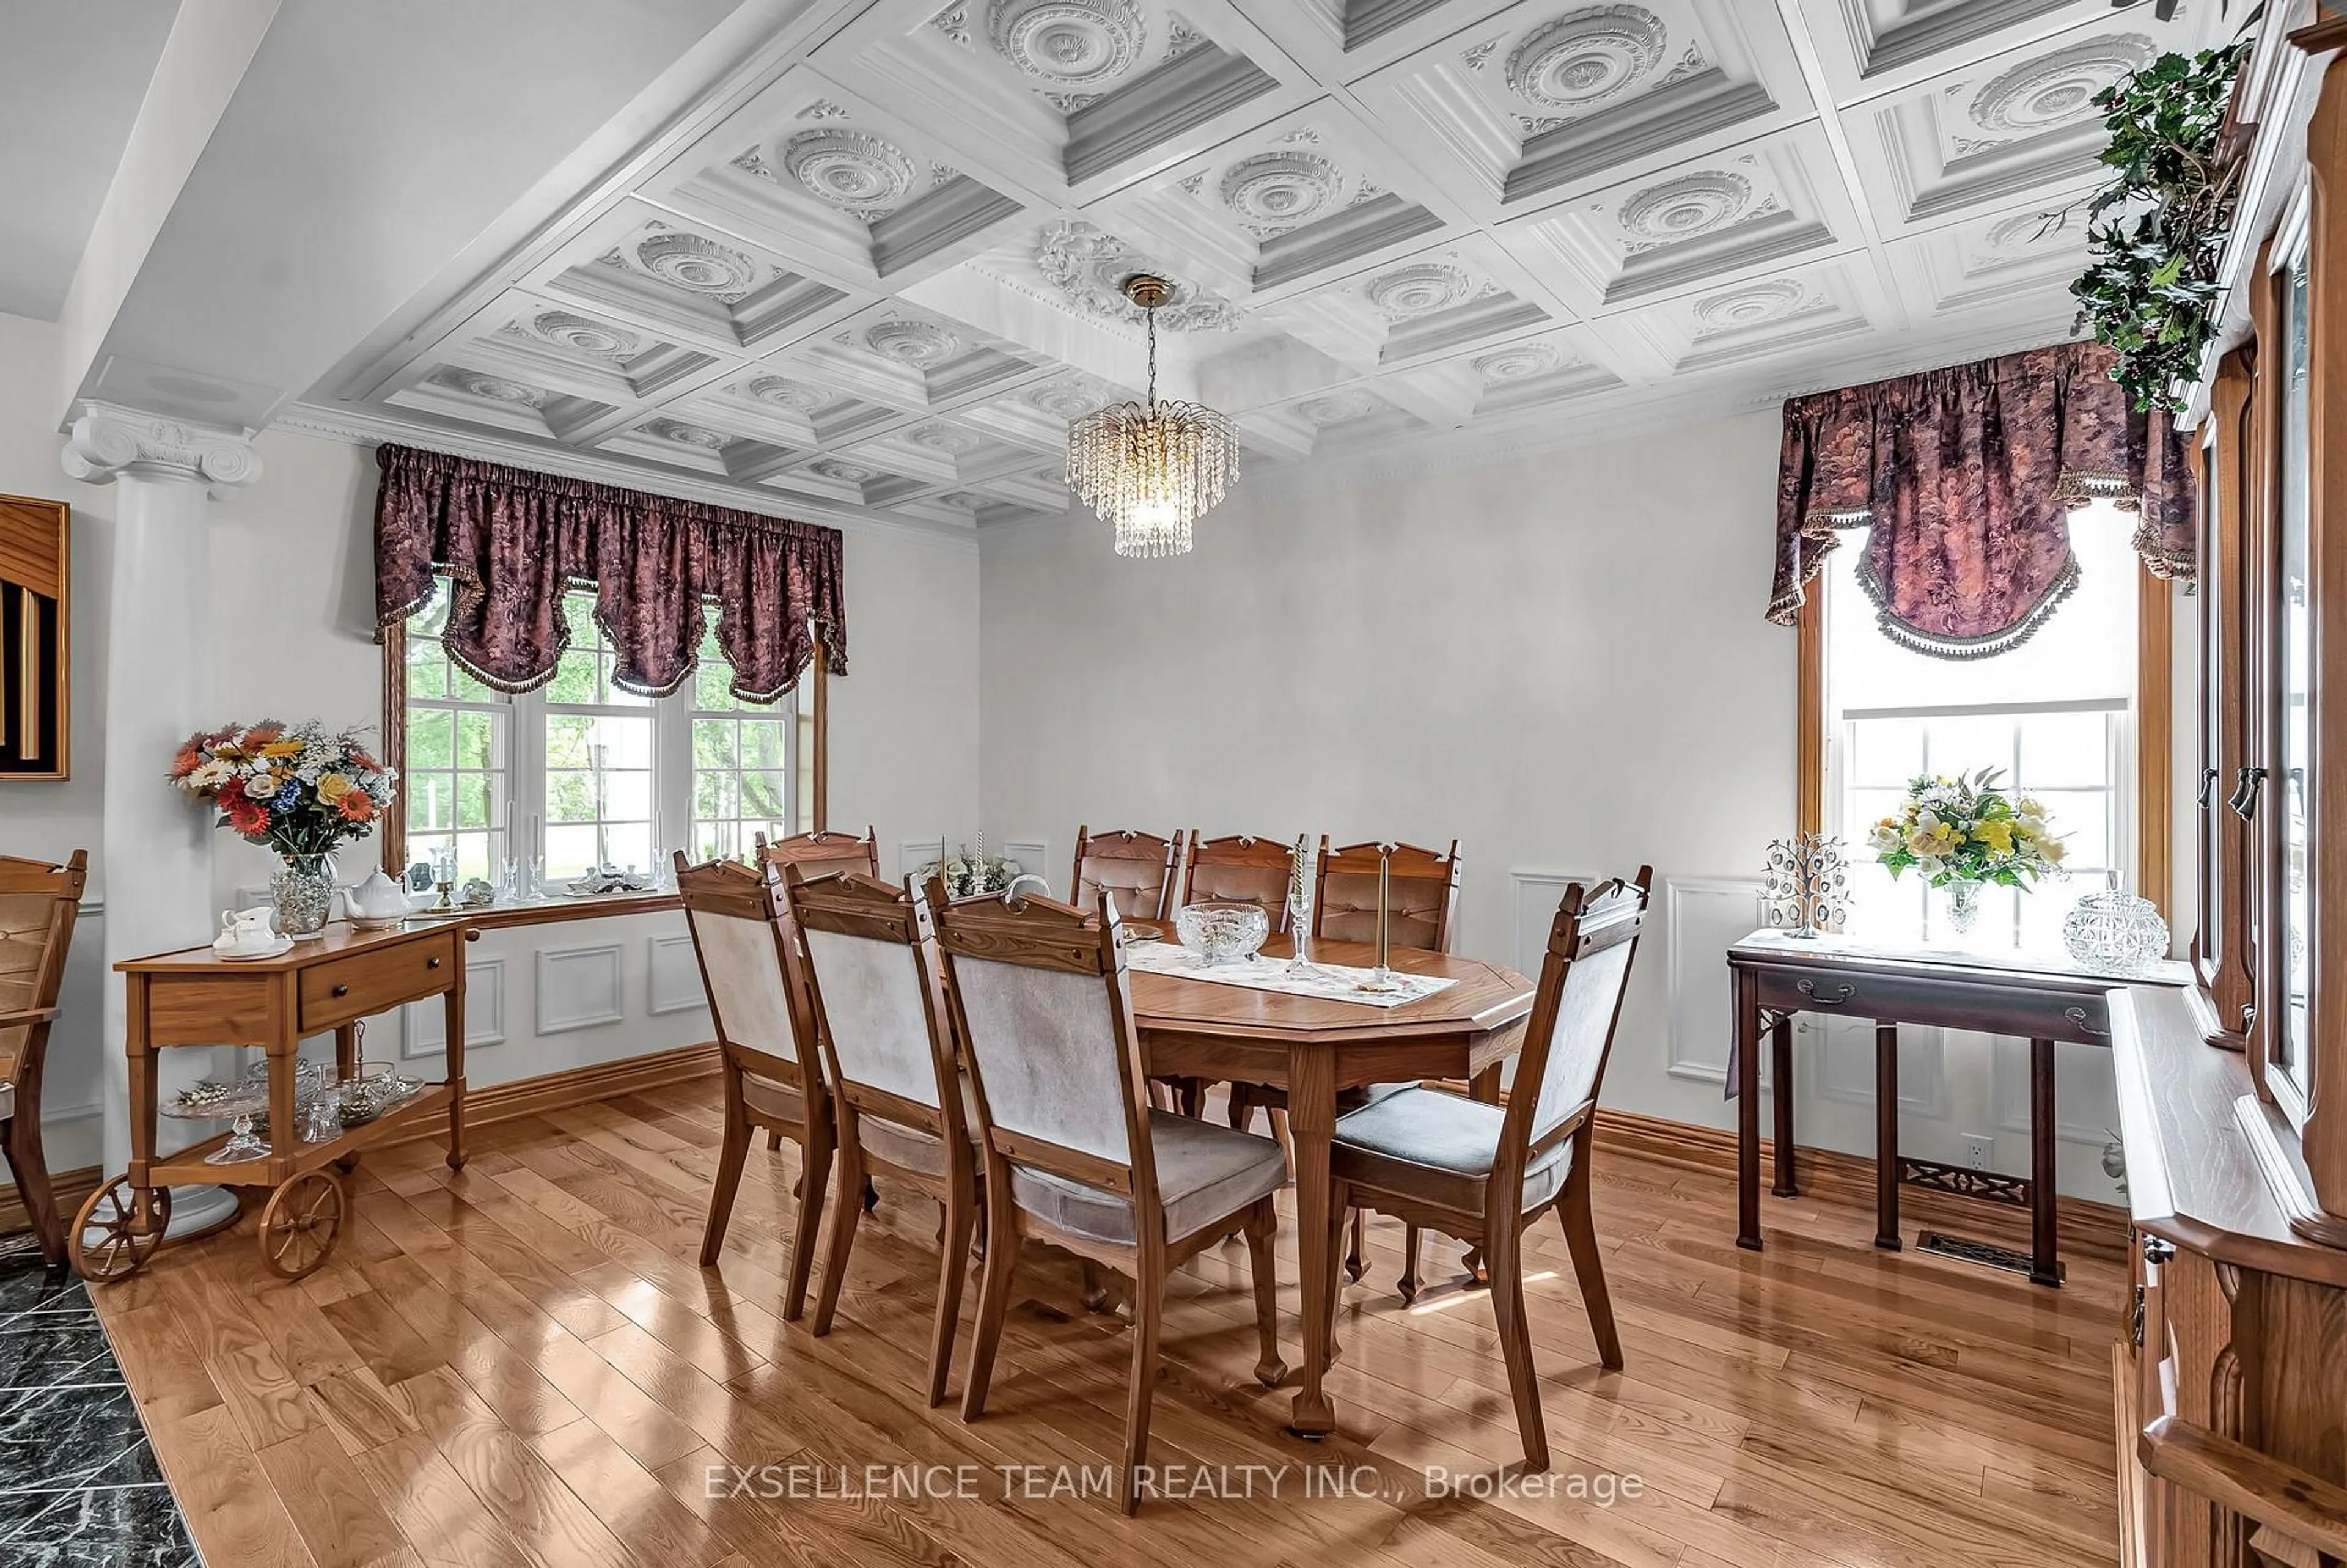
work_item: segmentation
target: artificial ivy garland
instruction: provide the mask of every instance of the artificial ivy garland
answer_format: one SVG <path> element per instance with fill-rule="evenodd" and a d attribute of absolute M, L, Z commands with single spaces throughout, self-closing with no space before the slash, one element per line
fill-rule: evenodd
<path fill-rule="evenodd" d="M 2114 378 L 2129 391 L 2138 410 L 2181 409 L 2180 389 L 2197 378 L 2203 352 L 2217 330 L 2213 311 L 2220 288 L 2217 274 L 2233 212 L 2241 160 L 2225 156 L 2219 145 L 2232 84 L 2249 46 L 2244 42 L 2190 56 L 2168 53 L 2096 95 L 2111 138 L 2099 160 L 2118 173 L 2094 195 L 2088 208 L 2088 269 L 2071 287 L 2082 305 L 2078 321 L 2119 354 Z M 2093 222 L 2115 208 L 2121 211 L 2106 222 Z"/>

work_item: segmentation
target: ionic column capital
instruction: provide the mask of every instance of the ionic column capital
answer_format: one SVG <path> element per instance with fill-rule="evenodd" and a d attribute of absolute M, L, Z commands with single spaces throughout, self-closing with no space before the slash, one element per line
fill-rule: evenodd
<path fill-rule="evenodd" d="M 109 484 L 123 475 L 200 484 L 216 499 L 259 478 L 261 466 L 249 431 L 191 423 L 108 403 L 85 400 L 70 425 L 60 462 L 67 476 L 93 484 Z"/>

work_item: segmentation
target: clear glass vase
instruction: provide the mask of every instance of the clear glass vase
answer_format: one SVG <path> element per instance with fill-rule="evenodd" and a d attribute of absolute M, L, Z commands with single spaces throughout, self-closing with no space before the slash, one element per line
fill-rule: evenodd
<path fill-rule="evenodd" d="M 1941 886 L 1945 896 L 1948 927 L 1959 937 L 1970 934 L 1977 923 L 1981 911 L 1981 894 L 1983 884 L 1974 878 L 1952 878 Z"/>
<path fill-rule="evenodd" d="M 272 876 L 271 885 L 280 932 L 299 940 L 318 936 L 330 917 L 336 886 L 333 861 L 330 855 L 284 855 L 282 866 Z"/>

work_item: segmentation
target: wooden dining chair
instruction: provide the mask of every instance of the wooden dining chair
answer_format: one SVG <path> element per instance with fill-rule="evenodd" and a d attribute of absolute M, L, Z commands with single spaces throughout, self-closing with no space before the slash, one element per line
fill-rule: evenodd
<path fill-rule="evenodd" d="M 764 873 L 732 858 L 691 866 L 680 850 L 674 856 L 677 888 L 694 944 L 723 1060 L 723 1133 L 700 1256 L 702 1268 L 717 1263 L 754 1128 L 796 1142 L 802 1153 L 797 1211 L 783 1316 L 792 1321 L 801 1315 L 836 1141 L 832 1103 L 819 1069 L 811 1002 L 781 890 Z"/>
<path fill-rule="evenodd" d="M 1132 829 L 1093 835 L 1087 826 L 1079 826 L 1069 896 L 1075 907 L 1092 908 L 1101 891 L 1108 890 L 1115 896 L 1120 916 L 1126 919 L 1167 919 L 1180 843 L 1179 834 L 1169 839 Z"/>
<path fill-rule="evenodd" d="M 1204 840 L 1194 827 L 1189 833 L 1182 860 L 1178 896 L 1169 902 L 1172 908 L 1204 901 L 1248 903 L 1264 908 L 1276 933 L 1286 931 L 1289 918 L 1288 898 L 1293 843 L 1242 834 Z"/>
<path fill-rule="evenodd" d="M 1504 1108 L 1442 1089 L 1408 1088 L 1338 1118 L 1332 1145 L 1332 1246 L 1346 1203 L 1401 1217 L 1413 1228 L 1429 1225 L 1481 1247 L 1488 1261 L 1491 1299 L 1527 1464 L 1544 1471 L 1548 1453 L 1522 1291 L 1522 1235 L 1543 1213 L 1557 1210 L 1600 1358 L 1608 1369 L 1624 1365 L 1591 1210 L 1594 1112 L 1649 899 L 1652 870 L 1642 866 L 1635 880 L 1568 887 L 1553 922 L 1512 1091 Z M 1333 1270 L 1329 1295 L 1320 1309 L 1334 1313 Z M 1408 1273 L 1417 1269 L 1413 1238 Z"/>
<path fill-rule="evenodd" d="M 1115 1493 L 1125 1513 L 1138 1506 L 1137 1471 L 1146 1457 L 1166 1280 L 1170 1271 L 1237 1226 L 1247 1239 L 1259 1347 L 1255 1375 L 1267 1387 L 1285 1377 L 1276 1341 L 1275 1196 L 1288 1175 L 1285 1154 L 1274 1141 L 1150 1107 L 1132 1007 L 1120 918 L 1111 892 L 1097 893 L 1093 916 L 1050 899 L 967 899 L 946 906 L 941 884 L 930 886 L 956 1023 L 969 1053 L 987 1182 L 987 1257 L 962 1407 L 966 1420 L 982 1415 L 1022 1240 L 1039 1238 L 1132 1281 L 1133 1344 L 1124 1452 Z"/>
<path fill-rule="evenodd" d="M 858 869 L 874 877 L 879 876 L 876 828 L 868 825 L 865 836 L 824 828 L 769 841 L 762 831 L 753 835 L 753 864 L 766 872 L 778 886 L 786 867 L 795 865 L 821 869 Z M 779 1148 L 781 1133 L 769 1131 L 768 1149 Z M 867 1209 L 877 1194 L 867 1194 Z"/>
<path fill-rule="evenodd" d="M 46 1052 L 86 878 L 87 851 L 76 850 L 65 865 L 0 856 L 0 1146 L 45 1262 L 54 1267 L 67 1259 L 67 1229 L 56 1210 L 41 1132 L 42 1088 Z"/>
<path fill-rule="evenodd" d="M 823 1061 L 836 1114 L 840 1164 L 824 1270 L 811 1332 L 818 1338 L 829 1333 L 862 1210 L 856 1199 L 868 1170 L 885 1171 L 943 1204 L 942 1258 L 929 1357 L 928 1399 L 932 1408 L 944 1401 L 969 1254 L 979 1210 L 980 1177 L 964 1076 L 958 1068 L 928 905 L 924 896 L 852 871 L 809 877 L 805 866 L 794 864 L 784 871 L 784 893 L 806 955 Z"/>
<path fill-rule="evenodd" d="M 1400 843 L 1393 846 L 1388 864 L 1392 945 L 1450 953 L 1460 877 L 1460 844 L 1454 839 L 1446 854 Z M 1325 835 L 1320 842 L 1314 905 L 1315 939 L 1358 943 L 1375 942 L 1378 918 L 1378 844 L 1367 842 L 1332 849 Z"/>

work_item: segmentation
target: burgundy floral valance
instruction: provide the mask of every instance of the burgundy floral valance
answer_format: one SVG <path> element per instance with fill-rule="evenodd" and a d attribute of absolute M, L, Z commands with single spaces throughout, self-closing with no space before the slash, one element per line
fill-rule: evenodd
<path fill-rule="evenodd" d="M 1860 579 L 1877 603 L 1885 634 L 1919 651 L 1955 659 L 1997 653 L 2026 639 L 2076 583 L 2066 513 L 2100 498 L 2139 514 L 2133 544 L 2152 572 L 2188 580 L 2194 572 L 2193 496 L 2181 438 L 2164 414 L 2141 415 L 2109 375 L 2112 351 L 2089 343 L 2063 345 L 1793 399 L 1785 403 L 1775 574 L 1768 620 L 1791 626 L 1809 583 L 1846 528 L 1870 528 Z"/>
<path fill-rule="evenodd" d="M 818 632 L 832 673 L 846 673 L 842 535 L 835 529 L 387 444 L 377 452 L 381 478 L 376 511 L 378 626 L 399 622 L 430 601 L 438 575 L 450 579 L 454 593 L 445 638 L 449 654 L 472 675 L 500 691 L 529 691 L 552 680 L 569 637 L 561 599 L 574 586 L 595 589 L 595 616 L 616 652 L 614 682 L 630 691 L 661 696 L 677 690 L 696 668 L 709 606 L 716 610 L 715 642 L 733 670 L 733 692 L 743 701 L 772 702 L 792 688 L 815 656 Z"/>

